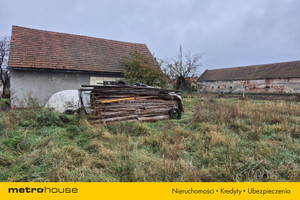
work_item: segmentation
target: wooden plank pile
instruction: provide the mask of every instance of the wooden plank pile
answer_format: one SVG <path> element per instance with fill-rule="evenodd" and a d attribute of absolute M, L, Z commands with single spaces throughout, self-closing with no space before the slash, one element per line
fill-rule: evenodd
<path fill-rule="evenodd" d="M 177 91 L 165 89 L 145 87 L 127 86 L 105 85 L 107 86 L 95 85 L 82 85 L 82 88 L 78 90 L 82 93 L 88 94 L 90 99 L 88 104 L 82 106 L 85 110 L 89 110 L 88 115 L 89 119 L 94 121 L 103 123 L 105 122 L 128 121 L 130 122 L 135 121 L 155 121 L 170 118 L 170 111 L 172 108 L 183 113 L 183 109 L 179 95 L 171 95 Z"/>

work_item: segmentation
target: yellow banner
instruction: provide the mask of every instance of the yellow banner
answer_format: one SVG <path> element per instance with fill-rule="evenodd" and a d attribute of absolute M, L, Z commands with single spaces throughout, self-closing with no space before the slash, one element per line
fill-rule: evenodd
<path fill-rule="evenodd" d="M 173 199 L 177 200 L 190 199 L 199 199 L 203 200 L 208 199 L 220 199 L 224 200 L 229 199 L 261 199 L 259 200 L 268 199 L 293 200 L 300 199 L 300 183 L 293 183 L 288 182 L 284 183 L 0 183 L 0 199 L 7 200 L 30 200 L 70 200 L 74 199 L 78 200 L 85 199 L 130 199 L 134 200 L 149 199 L 153 200 L 162 199 Z"/>

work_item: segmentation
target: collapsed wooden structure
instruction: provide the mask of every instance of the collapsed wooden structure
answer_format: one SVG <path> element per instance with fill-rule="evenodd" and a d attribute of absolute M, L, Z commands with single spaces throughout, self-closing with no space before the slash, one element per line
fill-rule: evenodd
<path fill-rule="evenodd" d="M 154 121 L 172 118 L 180 119 L 183 109 L 181 97 L 174 92 L 178 91 L 173 90 L 149 87 L 126 86 L 110 85 L 82 85 L 82 89 L 79 89 L 80 95 L 81 106 L 88 115 L 89 119 L 94 121 L 103 123 L 105 122 L 128 121 L 130 122 L 135 121 Z"/>

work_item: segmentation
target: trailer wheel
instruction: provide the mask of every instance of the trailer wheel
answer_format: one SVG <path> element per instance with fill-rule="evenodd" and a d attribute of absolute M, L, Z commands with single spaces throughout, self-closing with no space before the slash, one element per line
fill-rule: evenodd
<path fill-rule="evenodd" d="M 177 119 L 177 120 L 181 119 L 181 113 L 178 108 L 173 108 L 169 110 L 169 113 L 170 119 Z"/>

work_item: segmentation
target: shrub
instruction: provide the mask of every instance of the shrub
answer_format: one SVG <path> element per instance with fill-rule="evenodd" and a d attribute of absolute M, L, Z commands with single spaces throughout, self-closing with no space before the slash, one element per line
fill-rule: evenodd
<path fill-rule="evenodd" d="M 130 56 L 128 57 L 123 58 L 122 62 L 126 65 L 126 70 L 124 74 L 124 76 L 127 82 L 132 85 L 136 83 L 136 82 L 140 82 L 148 85 L 151 86 L 166 87 L 167 83 L 166 78 L 156 60 L 152 60 L 148 57 L 134 50 L 134 51 L 130 52 Z"/>
<path fill-rule="evenodd" d="M 44 109 L 40 109 L 42 110 L 37 114 L 36 119 L 39 124 L 39 126 L 47 126 L 45 127 L 54 126 L 62 126 L 63 123 L 62 122 L 59 116 L 59 113 L 54 112 L 49 109 L 45 108 Z"/>

